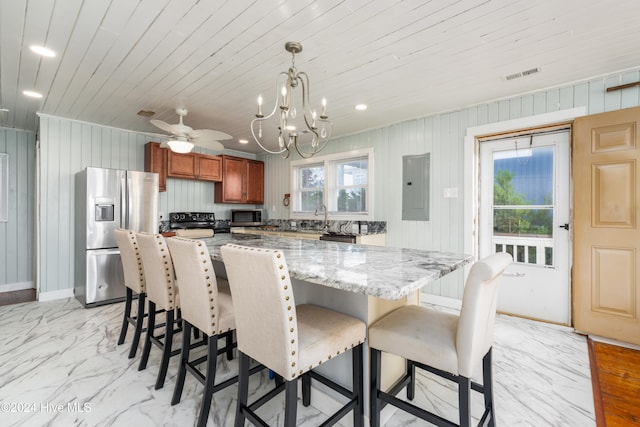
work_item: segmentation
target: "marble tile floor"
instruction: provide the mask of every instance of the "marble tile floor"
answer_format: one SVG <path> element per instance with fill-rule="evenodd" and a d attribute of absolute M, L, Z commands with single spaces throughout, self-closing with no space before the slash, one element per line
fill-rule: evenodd
<path fill-rule="evenodd" d="M 47 302 L 32 302 L 0 307 L 0 424 L 4 426 L 194 426 L 203 388 L 193 377 L 187 376 L 182 402 L 174 407 L 170 405 L 177 368 L 177 358 L 172 358 L 164 389 L 154 390 L 160 351 L 153 347 L 147 370 L 137 371 L 140 351 L 134 359 L 126 359 L 132 332 L 128 334 L 125 344 L 116 346 L 123 308 L 122 303 L 85 310 L 74 298 Z M 495 388 L 498 426 L 595 426 L 587 347 L 585 338 L 564 328 L 500 315 L 496 324 L 494 352 Z M 427 374 L 420 374 L 416 401 L 456 420 L 456 389 Z M 215 394 L 209 418 L 208 426 L 232 426 L 235 407 L 236 387 L 232 386 Z M 298 424 L 307 427 L 318 426 L 325 416 L 317 408 L 298 405 Z M 280 398 L 259 410 L 271 425 L 280 426 L 283 402 Z M 391 427 L 430 425 L 398 410 L 385 425 Z M 250 393 L 256 396 L 273 386 L 264 371 L 251 379 Z M 237 367 L 236 360 L 228 362 L 219 358 L 218 378 L 223 379 L 233 375 Z M 474 414 L 481 412 L 481 397 L 474 396 Z"/>

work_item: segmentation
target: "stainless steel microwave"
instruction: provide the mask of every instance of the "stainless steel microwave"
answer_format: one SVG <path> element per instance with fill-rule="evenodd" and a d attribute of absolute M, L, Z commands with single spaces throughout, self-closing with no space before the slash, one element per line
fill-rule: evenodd
<path fill-rule="evenodd" d="M 235 209 L 231 211 L 231 217 L 230 226 L 259 226 L 263 225 L 262 214 L 263 211 L 260 209 Z"/>

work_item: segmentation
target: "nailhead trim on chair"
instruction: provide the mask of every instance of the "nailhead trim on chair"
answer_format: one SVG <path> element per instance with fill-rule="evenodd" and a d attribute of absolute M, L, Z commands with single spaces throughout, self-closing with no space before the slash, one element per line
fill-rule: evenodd
<path fill-rule="evenodd" d="M 132 242 L 132 246 L 137 259 L 138 268 L 139 272 L 139 282 L 138 284 L 140 289 L 140 293 L 146 292 L 146 286 L 144 273 L 140 254 L 136 238 L 134 232 L 130 230 L 125 230 L 128 234 Z"/>

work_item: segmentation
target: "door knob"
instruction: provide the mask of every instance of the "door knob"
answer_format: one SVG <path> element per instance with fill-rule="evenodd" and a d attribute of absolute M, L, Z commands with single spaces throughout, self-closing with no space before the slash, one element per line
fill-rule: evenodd
<path fill-rule="evenodd" d="M 569 225 L 567 222 L 566 224 L 560 225 L 559 228 L 563 228 L 568 231 L 569 229 Z"/>

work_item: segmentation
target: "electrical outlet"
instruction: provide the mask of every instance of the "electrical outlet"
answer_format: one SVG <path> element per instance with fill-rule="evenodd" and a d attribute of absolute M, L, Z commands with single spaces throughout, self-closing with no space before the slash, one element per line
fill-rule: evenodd
<path fill-rule="evenodd" d="M 295 228 L 297 227 L 297 223 L 295 221 L 291 221 L 290 224 L 291 228 Z"/>
<path fill-rule="evenodd" d="M 354 234 L 358 234 L 359 230 L 359 228 L 358 224 L 352 224 L 351 228 L 351 232 Z"/>
<path fill-rule="evenodd" d="M 362 234 L 366 234 L 368 231 L 368 225 L 366 224 L 362 224 L 360 227 L 360 229 Z"/>

